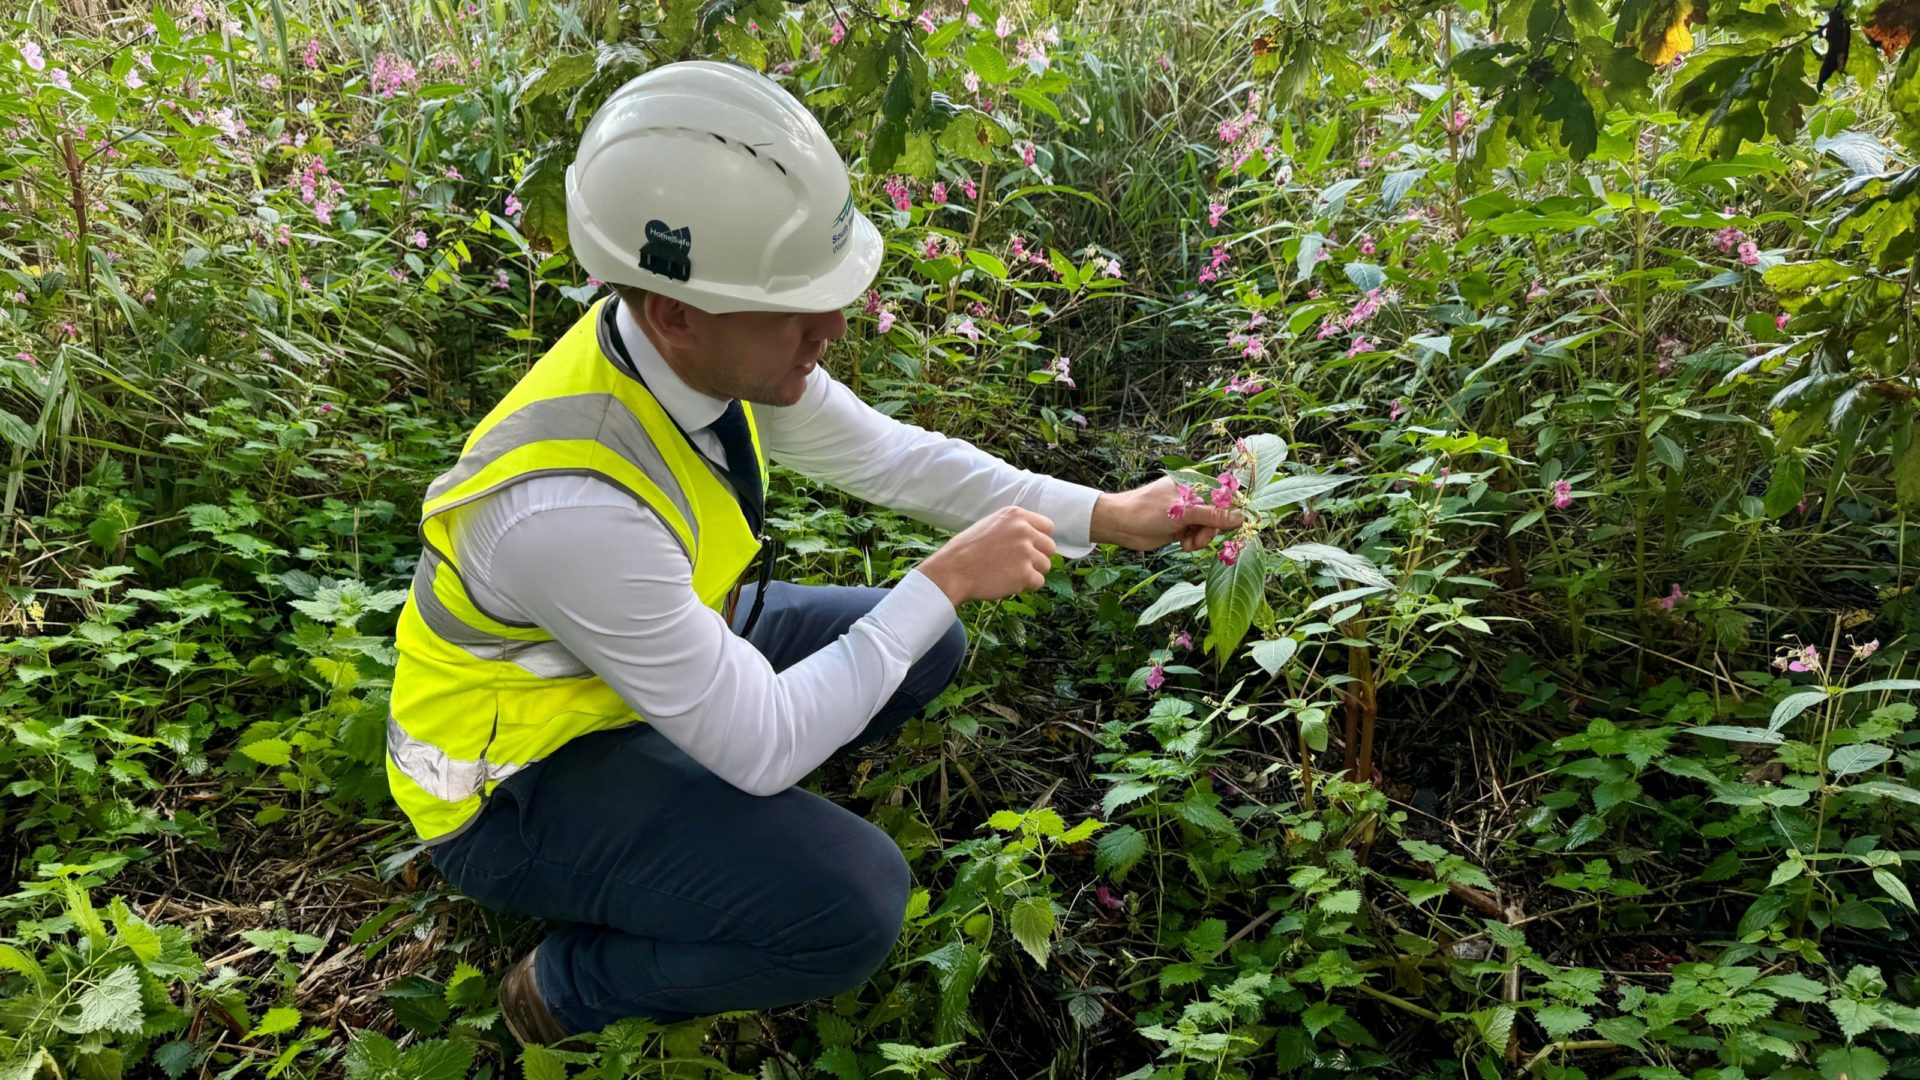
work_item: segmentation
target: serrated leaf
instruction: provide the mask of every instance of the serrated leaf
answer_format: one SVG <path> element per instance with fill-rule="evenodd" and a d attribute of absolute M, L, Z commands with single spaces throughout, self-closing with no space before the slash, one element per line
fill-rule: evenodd
<path fill-rule="evenodd" d="M 1263 599 L 1266 571 L 1264 552 L 1258 538 L 1251 538 L 1242 546 L 1235 562 L 1231 565 L 1216 560 L 1209 573 L 1206 588 L 1207 609 L 1210 627 L 1208 637 L 1218 661 L 1223 664 L 1238 648 L 1252 624 L 1254 613 Z"/>
<path fill-rule="evenodd" d="M 1138 829 L 1129 825 L 1122 825 L 1105 832 L 1096 843 L 1095 858 L 1096 871 L 1107 874 L 1116 881 L 1123 879 L 1127 873 L 1146 854 L 1147 846 L 1145 835 Z"/>
<path fill-rule="evenodd" d="M 1078 1026 L 1084 1029 L 1096 1027 L 1104 1013 L 1099 997 L 1093 994 L 1077 994 L 1068 1000 L 1068 1011 L 1070 1016 Z"/>
<path fill-rule="evenodd" d="M 26 976 L 38 987 L 46 985 L 43 967 L 32 957 L 12 945 L 0 944 L 0 970 L 11 970 Z"/>
<path fill-rule="evenodd" d="M 81 993 L 76 1001 L 76 1013 L 61 1017 L 56 1023 L 62 1030 L 75 1034 L 109 1031 L 131 1034 L 140 1032 L 144 1023 L 144 1013 L 137 970 L 129 964 L 115 968 L 99 981 Z"/>
<path fill-rule="evenodd" d="M 1118 783 L 1102 797 L 1102 817 L 1111 818 L 1117 809 L 1129 803 L 1158 792 L 1158 784 L 1147 781 L 1123 781 Z"/>
<path fill-rule="evenodd" d="M 1317 1035 L 1323 1030 L 1346 1017 L 1347 1013 L 1343 1006 L 1323 1000 L 1310 1006 L 1301 1014 L 1301 1022 L 1307 1029 L 1310 1034 Z"/>
<path fill-rule="evenodd" d="M 549 1050 L 537 1044 L 523 1045 L 520 1062 L 524 1080 L 567 1080 L 568 1074 L 565 1065 Z"/>
<path fill-rule="evenodd" d="M 988 826 L 996 830 L 1007 831 L 1019 828 L 1023 820 L 1024 816 L 1018 812 L 1006 809 L 1002 809 L 994 812 L 987 821 Z"/>
<path fill-rule="evenodd" d="M 1359 911 L 1361 899 L 1359 891 L 1355 889 L 1344 889 L 1328 894 L 1315 905 L 1316 909 L 1331 914 L 1355 914 Z"/>
<path fill-rule="evenodd" d="M 1876 1051 L 1867 1047 L 1851 1046 L 1831 1049 L 1821 1054 L 1818 1063 L 1822 1080 L 1881 1080 L 1888 1075 L 1890 1067 L 1887 1059 Z"/>
<path fill-rule="evenodd" d="M 475 1056 L 476 1046 L 470 1042 L 436 1039 L 406 1050 L 399 1065 L 400 1074 L 411 1080 L 466 1080 Z"/>
<path fill-rule="evenodd" d="M 301 1017 L 299 1009 L 290 1007 L 277 1007 L 268 1010 L 248 1033 L 248 1039 L 281 1034 L 295 1029 L 299 1024 Z"/>
<path fill-rule="evenodd" d="M 1473 1013 L 1472 1018 L 1475 1026 L 1495 1056 L 1503 1056 L 1506 1052 L 1518 1010 L 1512 1005 L 1502 1005 L 1491 1009 Z"/>
<path fill-rule="evenodd" d="M 1015 901 L 1010 913 L 1010 929 L 1016 941 L 1041 967 L 1045 967 L 1050 954 L 1052 933 L 1055 927 L 1055 917 L 1051 900 L 1043 896 L 1027 896 Z"/>
<path fill-rule="evenodd" d="M 1573 1034 L 1590 1026 L 1593 1018 L 1584 1010 L 1569 1005 L 1555 1004 L 1535 1009 L 1533 1015 L 1544 1031 L 1554 1040 L 1562 1040 Z"/>
<path fill-rule="evenodd" d="M 1179 962 L 1163 968 L 1159 974 L 1159 987 L 1163 991 L 1195 983 L 1204 977 L 1205 971 L 1201 965 L 1190 962 Z"/>
<path fill-rule="evenodd" d="M 256 740 L 239 748 L 241 753 L 262 764 L 273 767 L 284 767 L 290 763 L 291 747 L 286 740 L 274 738 Z"/>

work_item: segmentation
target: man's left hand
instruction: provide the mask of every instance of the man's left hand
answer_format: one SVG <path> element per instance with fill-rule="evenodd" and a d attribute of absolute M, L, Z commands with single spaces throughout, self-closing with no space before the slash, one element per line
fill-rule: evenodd
<path fill-rule="evenodd" d="M 1177 500 L 1176 482 L 1170 477 L 1163 478 L 1125 492 L 1103 493 L 1097 499 L 1091 522 L 1091 539 L 1096 543 L 1114 543 L 1134 550 L 1150 551 L 1178 541 L 1183 551 L 1194 551 L 1208 547 L 1219 533 L 1236 529 L 1245 521 L 1239 510 L 1222 510 L 1205 503 L 1187 509 L 1179 519 L 1169 517 L 1168 511 Z"/>

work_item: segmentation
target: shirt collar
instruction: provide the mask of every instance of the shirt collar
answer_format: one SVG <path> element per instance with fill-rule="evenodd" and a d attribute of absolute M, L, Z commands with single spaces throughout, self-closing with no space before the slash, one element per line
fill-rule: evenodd
<path fill-rule="evenodd" d="M 712 397 L 687 385 L 658 352 L 625 303 L 616 307 L 615 329 L 630 354 L 638 376 L 666 412 L 687 432 L 704 429 L 720 418 L 730 403 L 728 399 Z"/>

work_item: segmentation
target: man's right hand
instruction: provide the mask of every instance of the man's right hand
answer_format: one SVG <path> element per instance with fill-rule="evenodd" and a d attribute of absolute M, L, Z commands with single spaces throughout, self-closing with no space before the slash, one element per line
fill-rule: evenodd
<path fill-rule="evenodd" d="M 991 513 L 959 533 L 917 567 L 943 591 L 956 608 L 969 600 L 997 600 L 1042 586 L 1056 548 L 1052 538 L 1053 522 L 1043 515 L 1018 507 L 1005 507 Z"/>

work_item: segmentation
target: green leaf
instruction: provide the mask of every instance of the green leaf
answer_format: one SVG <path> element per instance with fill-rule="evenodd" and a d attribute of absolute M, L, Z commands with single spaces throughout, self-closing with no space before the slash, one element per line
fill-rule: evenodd
<path fill-rule="evenodd" d="M 1358 889 L 1345 889 L 1328 894 L 1315 905 L 1318 910 L 1332 914 L 1358 914 L 1361 898 Z"/>
<path fill-rule="evenodd" d="M 1871 781 L 1854 785 L 1845 791 L 1864 794 L 1878 798 L 1888 798 L 1913 804 L 1920 805 L 1920 790 L 1900 784 L 1884 781 Z"/>
<path fill-rule="evenodd" d="M 290 763 L 291 747 L 286 740 L 275 738 L 257 740 L 240 747 L 240 752 L 262 764 L 275 767 L 284 767 Z"/>
<path fill-rule="evenodd" d="M 399 1066 L 399 1074 L 411 1080 L 465 1080 L 469 1073 L 476 1051 L 475 1043 L 442 1039 L 433 1039 L 405 1051 Z"/>
<path fill-rule="evenodd" d="M 524 1080 L 567 1080 L 568 1073 L 564 1064 L 552 1052 L 537 1044 L 523 1045 L 520 1061 Z"/>
<path fill-rule="evenodd" d="M 1251 647 L 1252 658 L 1271 677 L 1277 675 L 1278 671 L 1297 653 L 1298 643 L 1295 639 L 1289 637 L 1256 642 Z"/>
<path fill-rule="evenodd" d="M 1683 729 L 1687 733 L 1732 742 L 1778 744 L 1785 742 L 1785 737 L 1780 732 L 1765 729 L 1718 725 L 1708 725 Z"/>
<path fill-rule="evenodd" d="M 1303 502 L 1321 496 L 1357 479 L 1359 477 L 1322 474 L 1285 477 L 1274 481 L 1259 489 L 1249 503 L 1254 511 L 1266 512 Z"/>
<path fill-rule="evenodd" d="M 1911 910 L 1915 910 L 1915 902 L 1906 885 L 1886 867 L 1877 867 L 1872 870 L 1872 875 L 1875 881 L 1887 895 Z"/>
<path fill-rule="evenodd" d="M 1590 1026 L 1593 1018 L 1586 1011 L 1569 1005 L 1555 1004 L 1534 1009 L 1534 1017 L 1549 1037 L 1555 1040 L 1562 1040 L 1573 1034 Z"/>
<path fill-rule="evenodd" d="M 1831 1049 L 1821 1054 L 1818 1063 L 1822 1080 L 1883 1080 L 1887 1075 L 1890 1067 L 1887 1059 L 1877 1052 L 1867 1047 L 1850 1046 Z"/>
<path fill-rule="evenodd" d="M 1776 706 L 1771 715 L 1768 730 L 1777 732 L 1798 715 L 1814 705 L 1826 699 L 1827 693 L 1823 690 L 1812 690 L 1793 693 L 1782 699 Z"/>
<path fill-rule="evenodd" d="M 1097 872 L 1108 874 L 1116 882 L 1122 880 L 1131 869 L 1143 858 L 1147 848 L 1146 837 L 1140 830 L 1130 825 L 1123 825 L 1111 829 L 1102 834 L 1096 843 L 1095 866 Z"/>
<path fill-rule="evenodd" d="M 1423 168 L 1392 172 L 1384 179 L 1379 209 L 1386 211 L 1392 210 L 1406 195 L 1412 188 L 1414 184 L 1426 174 L 1427 170 Z"/>
<path fill-rule="evenodd" d="M 999 84 L 1007 82 L 1011 77 L 1011 68 L 1007 57 L 989 41 L 977 38 L 968 47 L 965 54 L 968 67 L 986 83 Z"/>
<path fill-rule="evenodd" d="M 1005 263 L 996 256 L 988 252 L 977 250 L 969 250 L 966 254 L 967 260 L 996 280 L 1004 281 L 1008 275 L 1008 268 Z"/>
<path fill-rule="evenodd" d="M 1317 566 L 1331 576 L 1364 584 L 1391 587 L 1391 581 L 1370 560 L 1330 545 L 1315 543 L 1306 543 L 1291 546 L 1279 552 L 1280 557 Z"/>
<path fill-rule="evenodd" d="M 1301 1022 L 1311 1034 L 1318 1035 L 1321 1031 L 1346 1017 L 1348 1012 L 1340 1005 L 1327 1001 L 1322 1001 L 1309 1006 L 1301 1015 Z"/>
<path fill-rule="evenodd" d="M 268 1010 L 246 1035 L 249 1039 L 281 1034 L 295 1029 L 299 1024 L 301 1017 L 299 1009 L 290 1007 L 277 1007 Z"/>
<path fill-rule="evenodd" d="M 45 976 L 42 966 L 32 957 L 11 945 L 0 944 L 0 970 L 11 970 L 26 976 L 37 987 L 45 986 Z"/>
<path fill-rule="evenodd" d="M 1794 509 L 1804 494 L 1806 469 L 1804 460 L 1795 455 L 1789 455 L 1775 463 L 1769 483 L 1762 498 L 1763 510 L 1768 517 L 1777 518 Z"/>
<path fill-rule="evenodd" d="M 1871 681 L 1848 687 L 1844 692 L 1851 693 L 1893 691 L 1911 691 L 1920 690 L 1920 680 L 1906 679 L 1891 679 Z"/>
<path fill-rule="evenodd" d="M 1210 627 L 1208 639 L 1221 666 L 1237 651 L 1251 625 L 1255 611 L 1263 599 L 1266 574 L 1264 555 L 1258 539 L 1253 537 L 1243 545 L 1234 564 L 1216 561 L 1208 574 L 1206 597 Z"/>
<path fill-rule="evenodd" d="M 1010 915 L 1011 932 L 1021 947 L 1044 969 L 1050 953 L 1052 933 L 1055 927 L 1055 917 L 1051 900 L 1043 896 L 1026 896 L 1014 902 Z"/>
<path fill-rule="evenodd" d="M 1878 767 L 1893 756 L 1890 748 L 1873 744 L 1854 744 L 1837 748 L 1828 756 L 1827 769 L 1835 777 L 1857 774 Z"/>
<path fill-rule="evenodd" d="M 78 996 L 76 1015 L 60 1017 L 56 1022 L 61 1029 L 73 1034 L 86 1034 L 102 1031 L 136 1034 L 143 1030 L 144 1012 L 137 970 L 129 965 L 120 965 Z"/>
<path fill-rule="evenodd" d="M 1116 810 L 1128 803 L 1158 792 L 1158 783 L 1147 781 L 1133 780 L 1120 782 L 1107 792 L 1102 800 L 1102 817 L 1112 817 Z M 1011 813 L 1006 810 L 998 813 Z"/>
<path fill-rule="evenodd" d="M 1171 613 L 1193 607 L 1206 598 L 1207 590 L 1203 584 L 1182 582 L 1171 587 L 1143 612 L 1137 621 L 1138 626 L 1147 625 Z"/>

